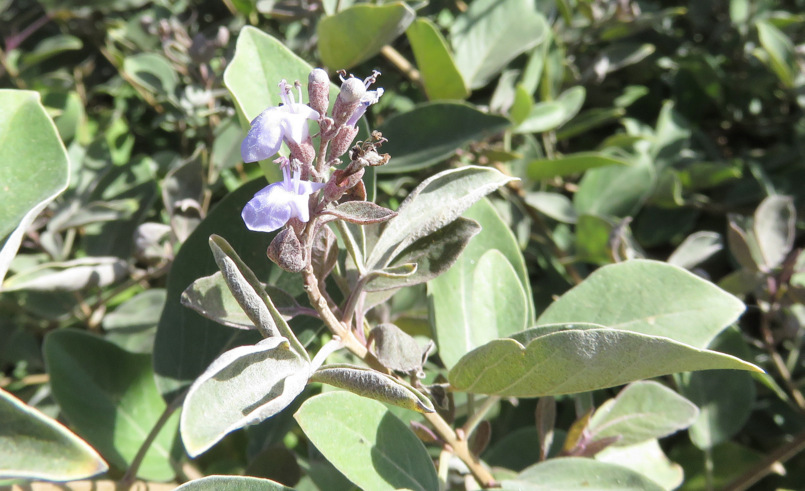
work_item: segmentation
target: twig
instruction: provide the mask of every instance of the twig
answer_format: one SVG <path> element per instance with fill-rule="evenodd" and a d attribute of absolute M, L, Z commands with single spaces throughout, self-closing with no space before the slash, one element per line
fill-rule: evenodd
<path fill-rule="evenodd" d="M 783 445 L 768 455 L 761 461 L 743 474 L 726 485 L 724 489 L 731 491 L 740 491 L 748 489 L 767 475 L 773 472 L 775 464 L 781 464 L 805 450 L 805 430 L 795 436 L 792 441 Z"/>
<path fill-rule="evenodd" d="M 401 71 L 409 80 L 418 85 L 422 85 L 422 80 L 421 73 L 400 53 L 390 45 L 384 45 L 380 52 L 385 57 Z"/>

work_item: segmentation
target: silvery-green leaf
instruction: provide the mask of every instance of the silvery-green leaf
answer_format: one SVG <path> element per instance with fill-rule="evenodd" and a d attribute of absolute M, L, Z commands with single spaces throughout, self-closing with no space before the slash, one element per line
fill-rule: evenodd
<path fill-rule="evenodd" d="M 349 201 L 338 205 L 331 209 L 324 210 L 324 214 L 331 215 L 349 222 L 363 225 L 384 222 L 396 216 L 396 212 L 368 201 Z"/>
<path fill-rule="evenodd" d="M 587 430 L 591 433 L 591 440 L 610 437 L 621 437 L 614 445 L 626 446 L 657 438 L 661 438 L 688 427 L 695 421 L 699 411 L 696 405 L 667 387 L 652 381 L 639 381 L 626 386 L 616 397 L 605 402 L 597 409 L 590 420 Z"/>
<path fill-rule="evenodd" d="M 187 482 L 176 488 L 175 491 L 292 491 L 292 489 L 274 481 L 266 479 L 244 476 L 219 475 L 205 477 Z"/>
<path fill-rule="evenodd" d="M 265 337 L 281 336 L 288 340 L 291 346 L 302 358 L 309 360 L 309 356 L 271 300 L 253 272 L 240 258 L 231 246 L 221 237 L 214 234 L 210 236 L 209 243 L 216 261 L 231 292 L 249 318 Z"/>
<path fill-rule="evenodd" d="M 682 484 L 685 476 L 682 466 L 670 460 L 665 454 L 656 439 L 628 446 L 611 446 L 596 454 L 595 460 L 623 466 L 633 470 L 649 478 L 667 490 L 675 489 Z"/>
<path fill-rule="evenodd" d="M 194 457 L 204 452 L 229 433 L 245 426 L 258 423 L 274 415 L 289 405 L 302 391 L 307 383 L 310 373 L 310 363 L 294 351 L 285 338 L 275 336 L 263 340 L 252 346 L 241 346 L 228 351 L 218 357 L 192 385 L 184 402 L 180 423 L 180 432 L 188 453 Z"/>
<path fill-rule="evenodd" d="M 310 381 L 323 383 L 347 390 L 358 395 L 422 413 L 430 413 L 435 411 L 430 400 L 416 389 L 392 376 L 368 368 L 343 364 L 334 364 L 321 367 L 311 375 Z"/>
<path fill-rule="evenodd" d="M 564 322 L 591 322 L 618 329 L 658 336 L 664 336 L 697 347 L 705 347 L 716 335 L 733 322 L 743 313 L 745 306 L 741 301 L 709 282 L 681 268 L 657 261 L 636 259 L 600 268 L 550 306 L 538 319 L 537 324 L 550 324 Z"/>
<path fill-rule="evenodd" d="M 547 460 L 524 469 L 516 478 L 504 480 L 501 484 L 504 489 L 516 489 L 522 491 L 542 491 L 559 490 L 578 491 L 590 489 L 605 490 L 654 491 L 664 491 L 664 488 L 642 474 L 622 466 L 585 458 L 570 457 Z"/>
<path fill-rule="evenodd" d="M 692 269 L 723 249 L 723 241 L 721 235 L 715 232 L 707 231 L 700 231 L 689 235 L 676 249 L 669 257 L 667 263 L 687 269 Z"/>
<path fill-rule="evenodd" d="M 397 216 L 387 222 L 367 261 L 375 269 L 379 269 L 386 265 L 400 252 L 418 239 L 439 230 L 453 221 L 478 200 L 514 179 L 492 168 L 475 166 L 466 166 L 461 168 L 444 171 L 427 179 L 414 189 L 400 206 Z"/>
<path fill-rule="evenodd" d="M 559 324 L 529 329 L 510 338 L 494 340 L 466 354 L 449 372 L 448 379 L 455 390 L 506 397 L 535 397 L 583 392 L 625 384 L 634 381 L 678 372 L 715 369 L 735 369 L 763 372 L 755 366 L 731 356 L 686 345 L 665 337 L 652 336 L 589 324 Z"/>
<path fill-rule="evenodd" d="M 775 195 L 765 198 L 757 208 L 754 215 L 754 232 L 765 267 L 771 269 L 780 265 L 785 259 L 793 247 L 796 231 L 796 212 L 792 197 Z"/>
<path fill-rule="evenodd" d="M 413 337 L 392 323 L 384 323 L 378 325 L 370 331 L 369 337 L 375 341 L 375 354 L 379 361 L 387 368 L 404 373 L 420 370 L 423 364 L 423 349 Z"/>
<path fill-rule="evenodd" d="M 58 422 L 18 399 L 0 388 L 0 420 L 4 429 L 0 434 L 0 478 L 19 478 L 64 481 L 87 478 L 106 471 L 108 466 L 96 451 L 83 440 Z"/>
<path fill-rule="evenodd" d="M 31 270 L 24 271 L 7 279 L 3 285 L 3 290 L 7 291 L 24 290 L 49 291 L 74 291 L 92 287 L 103 287 L 114 283 L 124 278 L 128 271 L 127 262 L 115 257 L 86 257 L 63 262 L 43 264 Z"/>

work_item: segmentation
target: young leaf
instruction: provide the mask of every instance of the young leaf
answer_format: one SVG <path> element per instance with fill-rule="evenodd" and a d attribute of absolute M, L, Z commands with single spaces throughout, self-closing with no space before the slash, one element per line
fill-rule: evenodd
<path fill-rule="evenodd" d="M 765 269 L 769 270 L 779 266 L 785 259 L 793 247 L 796 231 L 796 212 L 792 198 L 787 196 L 769 196 L 763 200 L 756 210 L 754 216 L 754 232 Z"/>
<path fill-rule="evenodd" d="M 365 201 L 349 201 L 338 205 L 331 209 L 324 210 L 323 214 L 327 214 L 349 222 L 362 225 L 385 222 L 398 214 L 391 210 L 371 202 Z"/>
<path fill-rule="evenodd" d="M 436 471 L 428 452 L 413 432 L 381 403 L 346 392 L 329 392 L 314 397 L 306 401 L 295 414 L 295 418 L 310 441 L 339 471 L 360 488 L 380 491 L 404 488 L 419 491 L 431 491 L 439 487 Z"/>
<path fill-rule="evenodd" d="M 334 15 L 325 17 L 320 20 L 317 27 L 319 55 L 324 64 L 333 69 L 348 69 L 377 54 L 383 46 L 392 42 L 403 33 L 416 16 L 415 12 L 403 2 L 396 2 L 385 5 L 354 5 Z"/>
<path fill-rule="evenodd" d="M 473 166 L 467 166 L 456 169 L 444 171 L 427 179 L 411 192 L 398 209 L 398 216 L 387 222 L 367 261 L 375 269 L 380 269 L 390 263 L 401 251 L 420 238 L 437 231 L 453 221 L 478 200 L 514 179 L 492 168 Z"/>
<path fill-rule="evenodd" d="M 429 399 L 409 385 L 389 375 L 368 368 L 343 364 L 321 366 L 311 377 L 309 381 L 323 383 L 347 390 L 357 395 L 422 413 L 430 413 L 435 411 Z"/>
<path fill-rule="evenodd" d="M 664 336 L 695 347 L 706 347 L 715 336 L 739 317 L 746 308 L 741 301 L 709 282 L 683 269 L 661 262 L 646 260 L 632 260 L 599 268 L 581 283 L 566 293 L 550 306 L 538 319 L 537 324 L 549 324 L 567 322 L 588 322 L 655 336 Z"/>
<path fill-rule="evenodd" d="M 388 164 L 377 168 L 377 173 L 399 173 L 428 167 L 445 159 L 467 144 L 501 132 L 512 125 L 506 117 L 486 113 L 467 103 L 459 102 L 429 102 L 388 118 L 377 128 L 388 141 L 382 147 L 384 152 L 393 156 Z"/>
<path fill-rule="evenodd" d="M 0 478 L 20 478 L 42 480 L 65 481 L 84 479 L 108 471 L 108 465 L 92 447 L 61 424 L 20 400 L 4 390 L 0 388 L 0 419 L 3 423 L 3 430 L 0 436 Z"/>
<path fill-rule="evenodd" d="M 390 269 L 412 264 L 416 265 L 416 269 L 408 274 L 395 276 L 387 275 L 379 275 L 368 281 L 364 289 L 368 291 L 378 291 L 398 288 L 420 284 L 433 279 L 447 271 L 456 261 L 468 243 L 482 229 L 475 221 L 459 217 L 448 225 L 418 240 L 399 253 L 394 259 L 391 266 L 383 269 L 386 273 Z"/>
<path fill-rule="evenodd" d="M 50 376 L 50 385 L 60 408 L 73 428 L 102 454 L 115 467 L 123 469 L 128 468 L 148 434 L 167 408 L 154 382 L 150 356 L 126 352 L 113 344 L 87 332 L 61 328 L 48 334 L 43 345 L 43 352 Z M 175 476 L 171 461 L 180 457 L 172 451 L 179 415 L 174 414 L 160 432 L 148 451 L 137 475 L 141 478 L 155 480 L 170 480 Z"/>
<path fill-rule="evenodd" d="M 211 248 L 216 261 L 233 295 L 249 318 L 265 337 L 280 336 L 288 340 L 291 346 L 302 358 L 309 360 L 309 356 L 271 300 L 255 275 L 241 259 L 225 239 L 214 234 L 209 239 Z"/>
<path fill-rule="evenodd" d="M 419 17 L 405 31 L 422 78 L 422 84 L 429 100 L 464 99 L 469 95 L 469 91 L 457 67 L 445 40 L 434 23 L 425 17 Z"/>
<path fill-rule="evenodd" d="M 591 440 L 612 437 L 620 437 L 615 446 L 626 446 L 657 438 L 661 438 L 688 427 L 694 422 L 699 412 L 698 407 L 672 390 L 656 382 L 650 381 L 639 381 L 628 385 L 613 399 L 608 400 L 595 411 L 588 426 Z"/>
<path fill-rule="evenodd" d="M 760 368 L 731 356 L 686 345 L 667 338 L 608 328 L 591 324 L 581 325 L 566 324 L 538 327 L 518 333 L 517 339 L 497 339 L 468 353 L 449 371 L 448 379 L 455 390 L 506 397 L 535 397 L 583 392 L 625 384 L 634 381 L 678 372 L 715 369 L 735 369 L 761 372 Z"/>
<path fill-rule="evenodd" d="M 241 346 L 228 351 L 215 360 L 193 384 L 187 394 L 181 415 L 180 430 L 185 447 L 192 457 L 200 455 L 229 433 L 245 426 L 258 423 L 276 414 L 289 405 L 304 389 L 310 375 L 310 363 L 293 350 L 285 338 L 275 336 L 263 340 L 252 346 Z"/>

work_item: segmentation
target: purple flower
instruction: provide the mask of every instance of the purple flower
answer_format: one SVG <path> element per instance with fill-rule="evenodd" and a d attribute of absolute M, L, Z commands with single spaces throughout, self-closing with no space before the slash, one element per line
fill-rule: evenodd
<path fill-rule="evenodd" d="M 252 231 L 271 232 L 280 228 L 286 224 L 290 218 L 295 217 L 304 222 L 309 221 L 309 196 L 323 187 L 325 183 L 318 183 L 300 180 L 300 169 L 295 169 L 291 178 L 289 167 L 285 158 L 284 166 L 282 163 L 283 180 L 271 184 L 256 193 L 252 199 L 247 203 L 242 212 L 242 217 L 247 227 Z"/>
<path fill-rule="evenodd" d="M 346 125 L 354 127 L 359 119 L 363 116 L 370 105 L 377 103 L 384 92 L 384 88 L 379 88 L 373 91 L 368 91 L 361 97 L 360 104 L 351 117 L 347 120 Z"/>
<path fill-rule="evenodd" d="M 320 119 L 320 114 L 307 105 L 301 103 L 302 97 L 300 86 L 299 91 L 299 103 L 295 102 L 293 95 L 286 81 L 282 80 L 279 85 L 283 105 L 269 108 L 265 110 L 252 121 L 250 129 L 241 146 L 242 158 L 244 162 L 253 162 L 269 158 L 278 152 L 283 140 L 289 141 L 300 144 L 309 138 L 308 119 L 316 120 Z"/>

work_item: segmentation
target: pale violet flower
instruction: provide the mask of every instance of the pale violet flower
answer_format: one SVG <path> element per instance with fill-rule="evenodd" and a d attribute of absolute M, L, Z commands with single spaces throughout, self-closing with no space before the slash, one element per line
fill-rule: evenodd
<path fill-rule="evenodd" d="M 359 119 L 363 116 L 370 105 L 377 103 L 384 92 L 384 88 L 379 88 L 373 91 L 368 91 L 361 97 L 360 104 L 358 107 L 346 123 L 346 125 L 354 127 L 357 123 Z"/>
<path fill-rule="evenodd" d="M 309 196 L 323 187 L 325 183 L 319 183 L 301 180 L 299 169 L 294 170 L 292 178 L 286 158 L 281 166 L 283 174 L 283 180 L 271 184 L 256 193 L 244 208 L 241 215 L 246 225 L 250 230 L 262 232 L 271 232 L 283 227 L 293 216 L 306 223 L 309 219 Z"/>
<path fill-rule="evenodd" d="M 320 117 L 319 113 L 301 102 L 302 98 L 301 87 L 299 89 L 299 102 L 295 102 L 292 92 L 286 81 L 282 80 L 279 85 L 283 105 L 269 108 L 260 113 L 251 123 L 250 129 L 241 146 L 242 158 L 244 162 L 253 162 L 269 158 L 278 152 L 283 140 L 290 141 L 300 145 L 309 137 L 308 120 L 318 120 Z"/>

